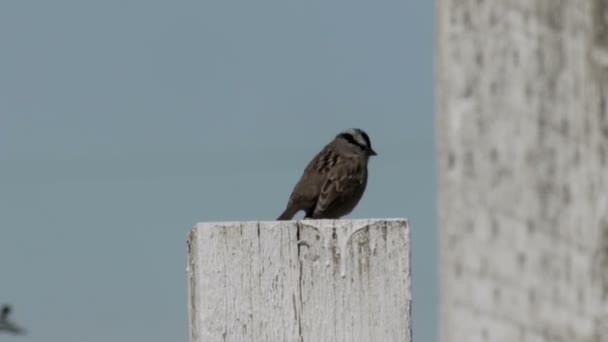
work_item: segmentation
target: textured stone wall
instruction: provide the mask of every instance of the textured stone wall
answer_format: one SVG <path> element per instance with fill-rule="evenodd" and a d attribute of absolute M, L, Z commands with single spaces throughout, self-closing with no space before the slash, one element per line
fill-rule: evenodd
<path fill-rule="evenodd" d="M 437 0 L 437 134 L 438 138 L 441 287 L 441 342 L 511 342 L 608 341 L 608 0 Z"/>

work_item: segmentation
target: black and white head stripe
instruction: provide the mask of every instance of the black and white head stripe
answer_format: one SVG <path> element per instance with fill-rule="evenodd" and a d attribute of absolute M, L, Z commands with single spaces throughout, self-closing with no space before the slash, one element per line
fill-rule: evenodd
<path fill-rule="evenodd" d="M 371 142 L 367 133 L 360 129 L 356 128 L 352 128 L 346 130 L 342 132 L 337 136 L 343 138 L 350 143 L 355 145 L 366 151 L 370 150 L 372 149 Z"/>

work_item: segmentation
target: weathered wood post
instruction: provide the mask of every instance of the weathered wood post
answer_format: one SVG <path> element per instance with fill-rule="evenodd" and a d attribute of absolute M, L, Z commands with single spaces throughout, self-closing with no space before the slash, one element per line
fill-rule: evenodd
<path fill-rule="evenodd" d="M 411 342 L 410 242 L 407 221 L 403 219 L 372 219 L 368 220 L 323 220 L 198 223 L 188 237 L 188 259 L 190 342 L 214 341 L 312 341 L 316 342 L 365 341 Z"/>

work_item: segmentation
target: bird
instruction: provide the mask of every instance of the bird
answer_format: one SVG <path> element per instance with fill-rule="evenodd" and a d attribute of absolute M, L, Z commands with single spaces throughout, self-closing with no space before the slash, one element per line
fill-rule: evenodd
<path fill-rule="evenodd" d="M 377 156 L 377 153 L 373 150 L 369 136 L 366 132 L 358 128 L 349 128 L 338 133 L 333 140 L 324 147 L 309 163 L 293 189 L 284 212 L 278 217 L 276 221 L 290 220 L 302 209 L 305 213 L 305 219 L 337 219 L 350 213 L 359 202 L 366 188 L 368 175 L 368 161 L 371 156 Z"/>
<path fill-rule="evenodd" d="M 5 331 L 15 334 L 20 335 L 25 334 L 25 330 L 17 325 L 9 319 L 8 315 L 9 316 L 12 310 L 11 305 L 3 305 L 0 314 L 0 332 Z"/>

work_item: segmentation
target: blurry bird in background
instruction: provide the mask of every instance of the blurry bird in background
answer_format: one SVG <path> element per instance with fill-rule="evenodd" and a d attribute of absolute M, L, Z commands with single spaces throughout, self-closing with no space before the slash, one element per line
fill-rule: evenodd
<path fill-rule="evenodd" d="M 7 332 L 18 335 L 22 335 L 25 334 L 25 330 L 17 325 L 8 318 L 12 310 L 11 305 L 3 305 L 0 314 L 0 332 Z"/>

